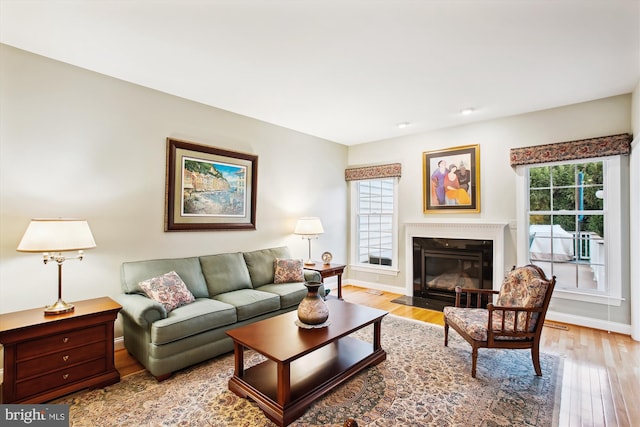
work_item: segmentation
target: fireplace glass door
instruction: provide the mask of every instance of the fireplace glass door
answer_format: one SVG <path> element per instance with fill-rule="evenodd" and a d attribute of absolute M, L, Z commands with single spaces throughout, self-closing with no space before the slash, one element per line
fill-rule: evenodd
<path fill-rule="evenodd" d="M 482 288 L 482 277 L 483 255 L 482 251 L 455 250 L 451 249 L 443 250 L 422 250 L 421 284 L 422 297 L 450 300 L 455 296 L 455 287 L 478 289 Z"/>

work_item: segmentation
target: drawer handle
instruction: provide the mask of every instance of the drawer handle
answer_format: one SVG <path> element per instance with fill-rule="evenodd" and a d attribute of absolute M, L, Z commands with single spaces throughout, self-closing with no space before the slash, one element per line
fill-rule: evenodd
<path fill-rule="evenodd" d="M 68 337 L 64 337 L 63 339 L 63 343 L 67 343 L 69 342 L 69 338 Z"/>
<path fill-rule="evenodd" d="M 68 379 L 69 375 L 70 374 L 63 374 L 62 377 L 64 380 Z"/>
<path fill-rule="evenodd" d="M 68 361 L 69 357 L 68 355 L 64 355 L 62 358 L 64 362 Z"/>

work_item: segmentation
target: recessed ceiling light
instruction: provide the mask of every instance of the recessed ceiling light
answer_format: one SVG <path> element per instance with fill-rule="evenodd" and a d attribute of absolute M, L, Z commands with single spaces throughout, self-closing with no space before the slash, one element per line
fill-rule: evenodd
<path fill-rule="evenodd" d="M 462 110 L 459 112 L 463 115 L 469 115 L 475 112 L 475 109 L 471 108 L 466 108 Z"/>
<path fill-rule="evenodd" d="M 411 125 L 411 123 L 409 122 L 401 122 L 396 125 L 399 129 L 403 129 Z"/>

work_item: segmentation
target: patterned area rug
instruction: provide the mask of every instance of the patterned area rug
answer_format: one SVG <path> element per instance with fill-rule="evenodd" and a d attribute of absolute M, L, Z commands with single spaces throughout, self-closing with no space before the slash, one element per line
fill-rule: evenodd
<path fill-rule="evenodd" d="M 560 394 L 557 390 L 562 377 L 562 360 L 557 356 L 541 353 L 542 377 L 535 377 L 529 350 L 497 350 L 479 349 L 477 380 L 470 377 L 471 347 L 451 329 L 449 347 L 443 347 L 443 327 L 387 315 L 382 322 L 382 344 L 387 353 L 387 361 L 362 372 L 314 403 L 292 426 L 341 426 L 349 418 L 354 418 L 360 426 L 556 426 Z M 70 426 L 275 426 L 252 401 L 238 397 L 227 389 L 227 382 L 233 372 L 233 354 L 227 354 L 179 372 L 161 384 L 145 371 L 125 377 L 118 383 L 103 389 L 84 391 L 52 402 L 70 405 Z M 247 351 L 247 367 L 264 360 L 257 354 Z M 355 334 L 362 339 L 371 342 L 372 330 L 370 326 Z"/>

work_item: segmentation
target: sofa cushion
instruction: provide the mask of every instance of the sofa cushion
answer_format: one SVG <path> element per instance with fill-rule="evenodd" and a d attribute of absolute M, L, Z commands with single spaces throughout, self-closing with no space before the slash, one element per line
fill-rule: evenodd
<path fill-rule="evenodd" d="M 289 250 L 287 246 L 259 250 L 248 252 L 243 254 L 247 267 L 249 271 L 253 287 L 256 288 L 263 285 L 274 283 L 274 262 L 276 258 L 290 258 Z"/>
<path fill-rule="evenodd" d="M 163 259 L 129 262 L 124 262 L 121 266 L 121 285 L 123 292 L 129 294 L 134 293 L 145 294 L 139 285 L 140 282 L 169 272 L 174 271 L 179 275 L 195 298 L 201 298 L 208 297 L 208 291 L 206 282 L 201 270 L 199 257 L 193 257 L 189 258 Z"/>
<path fill-rule="evenodd" d="M 281 284 L 269 284 L 261 286 L 256 290 L 277 294 L 280 298 L 280 308 L 286 308 L 294 306 L 300 303 L 307 294 L 308 290 L 303 283 L 283 283 Z"/>
<path fill-rule="evenodd" d="M 170 272 L 141 282 L 138 284 L 148 297 L 163 305 L 168 313 L 177 308 L 195 301 L 194 297 L 180 277 L 174 270 Z"/>
<path fill-rule="evenodd" d="M 234 323 L 237 321 L 236 311 L 234 307 L 217 300 L 206 298 L 201 298 L 188 305 L 177 308 L 170 313 L 167 318 L 155 321 L 151 327 L 151 342 L 156 345 L 164 344 L 203 332 Z"/>
<path fill-rule="evenodd" d="M 220 294 L 243 289 L 252 289 L 251 279 L 242 253 L 238 252 L 236 253 L 227 253 L 200 257 L 200 263 L 209 293 L 210 298 Z"/>
<path fill-rule="evenodd" d="M 218 294 L 213 298 L 217 300 L 235 306 L 238 321 L 242 321 L 254 317 L 271 312 L 276 311 L 280 309 L 280 297 L 276 294 L 260 291 L 253 289 L 241 289 L 235 291 Z"/>
<path fill-rule="evenodd" d="M 285 283 L 304 282 L 303 264 L 302 260 L 277 258 L 274 262 L 274 279 L 273 283 L 280 284 Z"/>

